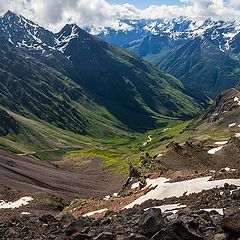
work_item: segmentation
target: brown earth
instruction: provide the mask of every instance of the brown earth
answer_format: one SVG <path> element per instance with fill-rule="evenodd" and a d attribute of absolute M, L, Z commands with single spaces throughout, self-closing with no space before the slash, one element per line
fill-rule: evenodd
<path fill-rule="evenodd" d="M 229 143 L 224 146 L 221 150 L 212 155 L 208 153 L 208 150 L 215 148 L 220 146 L 218 145 L 207 146 L 202 144 L 195 144 L 188 142 L 181 146 L 178 144 L 173 142 L 167 146 L 167 151 L 161 157 L 154 159 L 157 161 L 167 170 L 178 171 L 197 171 L 199 172 L 209 170 L 218 170 L 227 167 L 239 169 L 240 167 L 240 142 L 239 138 L 233 137 L 229 141 Z"/>
<path fill-rule="evenodd" d="M 0 182 L 2 186 L 5 186 L 23 193 L 45 192 L 56 195 L 65 199 L 72 199 L 76 197 L 83 198 L 100 198 L 118 191 L 121 189 L 126 178 L 126 174 L 122 173 L 117 174 L 112 170 L 103 166 L 102 163 L 102 159 L 98 158 L 92 158 L 88 165 L 85 165 L 83 169 L 76 172 L 74 172 L 60 168 L 52 163 L 41 161 L 23 156 L 19 156 L 4 150 L 0 149 Z"/>

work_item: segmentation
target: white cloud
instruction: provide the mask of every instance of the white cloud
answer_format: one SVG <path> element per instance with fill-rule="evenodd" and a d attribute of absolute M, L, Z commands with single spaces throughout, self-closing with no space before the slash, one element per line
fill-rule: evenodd
<path fill-rule="evenodd" d="M 143 16 L 148 17 L 146 16 L 156 17 L 156 18 L 161 16 L 168 17 L 172 17 L 185 16 L 197 19 L 204 19 L 208 18 L 219 19 L 240 19 L 240 9 L 237 8 L 237 3 L 239 8 L 240 6 L 239 0 L 232 0 L 228 3 L 222 0 L 180 0 L 187 4 L 183 6 L 169 6 L 165 5 L 157 6 L 152 6 L 146 9 L 142 12 Z"/>
<path fill-rule="evenodd" d="M 0 0 L 0 14 L 2 14 L 9 9 L 25 16 L 54 31 L 59 30 L 62 26 L 68 22 L 76 22 L 80 27 L 92 25 L 97 27 L 108 26 L 115 26 L 118 24 L 118 20 L 122 18 L 130 18 L 134 19 L 145 18 L 154 18 L 186 16 L 198 19 L 212 18 L 219 19 L 227 19 L 231 18 L 240 19 L 240 0 L 228 0 L 228 3 L 224 0 L 179 0 L 186 4 L 181 6 L 165 5 L 154 5 L 142 10 L 138 9 L 132 5 L 128 4 L 118 5 L 115 4 L 111 5 L 105 0 L 27 0 Z"/>
<path fill-rule="evenodd" d="M 240 1 L 238 0 L 230 0 L 231 7 L 232 5 L 235 9 L 240 10 Z"/>

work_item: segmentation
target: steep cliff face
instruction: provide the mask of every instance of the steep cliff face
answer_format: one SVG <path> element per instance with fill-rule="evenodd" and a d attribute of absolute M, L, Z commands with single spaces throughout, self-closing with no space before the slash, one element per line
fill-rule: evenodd
<path fill-rule="evenodd" d="M 10 132 L 19 133 L 19 126 L 18 122 L 5 111 L 1 109 L 0 110 L 0 136 L 4 136 L 8 134 Z"/>

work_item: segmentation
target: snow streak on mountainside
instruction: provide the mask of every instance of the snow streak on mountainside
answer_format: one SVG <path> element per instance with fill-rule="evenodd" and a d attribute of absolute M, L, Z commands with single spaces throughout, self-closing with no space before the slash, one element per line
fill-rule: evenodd
<path fill-rule="evenodd" d="M 236 46 L 235 40 L 240 38 L 240 22 L 234 21 L 213 21 L 209 19 L 204 21 L 195 21 L 185 17 L 178 17 L 180 18 L 166 19 L 168 18 L 152 20 L 134 20 L 124 19 L 119 22 L 119 27 L 116 29 L 111 28 L 97 29 L 91 27 L 84 29 L 93 34 L 95 34 L 102 39 L 115 44 L 128 48 L 136 45 L 139 41 L 145 37 L 164 36 L 173 41 L 180 41 L 192 39 L 199 37 L 207 37 L 213 41 L 217 42 L 220 50 L 223 51 L 232 51 L 239 54 L 240 47 Z M 54 34 L 29 20 L 24 17 L 9 11 L 2 17 L 0 17 L 0 36 L 8 38 L 9 42 L 17 46 L 31 50 L 44 51 L 57 51 L 64 52 L 70 40 L 78 37 L 78 28 L 75 24 L 67 25 L 62 29 L 60 33 Z"/>
<path fill-rule="evenodd" d="M 167 35 L 171 39 L 175 40 L 182 39 L 186 40 L 191 39 L 198 37 L 208 36 L 211 40 L 218 41 L 219 47 L 222 51 L 224 51 L 235 48 L 232 45 L 234 38 L 236 38 L 240 31 L 240 22 L 236 21 L 215 21 L 208 19 L 204 21 L 197 21 L 184 17 L 180 17 L 178 18 L 168 19 L 168 18 L 152 20 L 132 20 L 124 19 L 120 21 L 120 25 L 125 25 L 124 30 L 110 28 L 98 29 L 97 35 L 101 38 L 108 41 L 118 45 L 123 45 L 133 41 L 139 40 L 147 36 L 154 35 Z M 88 31 L 92 32 L 93 34 L 96 33 L 96 29 L 90 27 Z"/>
<path fill-rule="evenodd" d="M 79 32 L 81 29 L 74 24 L 67 24 L 60 32 L 55 34 L 51 32 L 36 24 L 22 16 L 12 12 L 8 11 L 4 16 L 0 17 L 0 37 L 7 38 L 10 43 L 18 47 L 28 50 L 38 51 L 42 53 L 59 51 L 64 54 L 66 48 L 70 41 L 79 36 Z"/>
<path fill-rule="evenodd" d="M 9 42 L 19 47 L 26 48 L 30 50 L 40 50 L 42 51 L 47 50 L 51 50 L 55 43 L 55 39 L 52 34 L 52 33 L 48 31 L 36 24 L 25 18 L 10 11 L 8 11 L 4 16 L 0 18 L 0 36 L 8 38 Z"/>

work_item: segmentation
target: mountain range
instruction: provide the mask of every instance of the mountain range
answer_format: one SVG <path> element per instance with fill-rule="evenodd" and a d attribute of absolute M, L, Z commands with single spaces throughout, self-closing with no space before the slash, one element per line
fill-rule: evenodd
<path fill-rule="evenodd" d="M 0 106 L 11 115 L 17 114 L 38 121 L 42 121 L 68 131 L 78 134 L 96 137 L 110 136 L 114 133 L 120 135 L 125 131 L 144 131 L 168 124 L 167 118 L 182 119 L 190 119 L 203 110 L 207 105 L 207 99 L 187 87 L 180 81 L 143 60 L 135 54 L 103 41 L 96 37 L 89 34 L 74 24 L 68 24 L 58 33 L 53 33 L 25 18 L 9 10 L 0 20 L 0 77 L 1 93 Z M 4 132 L 11 128 L 7 127 Z"/>
<path fill-rule="evenodd" d="M 169 19 L 143 20 L 121 20 L 119 29 L 106 28 L 101 30 L 98 36 L 103 39 L 110 42 L 128 49 L 136 53 L 140 56 L 148 60 L 157 66 L 178 78 L 188 86 L 203 92 L 207 95 L 213 98 L 222 91 L 229 88 L 239 85 L 239 56 L 240 50 L 239 46 L 240 34 L 240 22 L 236 21 L 216 21 L 209 19 L 202 21 L 197 21 L 184 17 Z"/>

